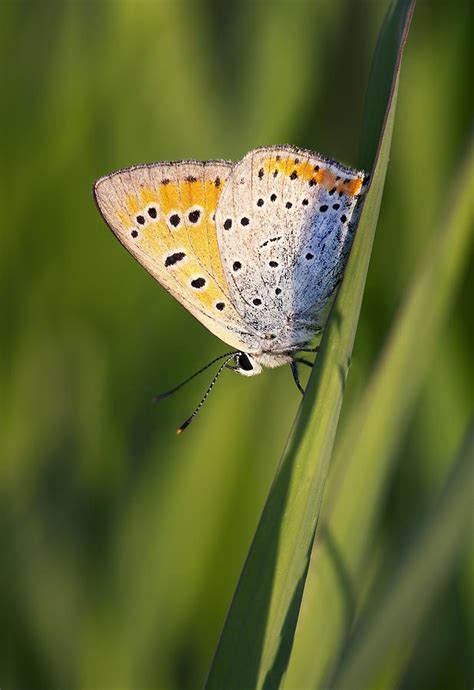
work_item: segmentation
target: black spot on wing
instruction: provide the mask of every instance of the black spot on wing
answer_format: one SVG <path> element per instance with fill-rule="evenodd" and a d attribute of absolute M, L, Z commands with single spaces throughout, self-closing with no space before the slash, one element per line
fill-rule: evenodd
<path fill-rule="evenodd" d="M 191 281 L 191 286 L 196 289 L 200 289 L 202 288 L 206 285 L 206 281 L 203 277 L 199 277 L 192 280 Z"/>
<path fill-rule="evenodd" d="M 165 266 L 168 267 L 172 266 L 179 262 L 183 260 L 186 256 L 184 252 L 175 252 L 174 254 L 168 255 L 165 261 Z"/>
<path fill-rule="evenodd" d="M 194 210 L 190 212 L 189 211 L 188 217 L 189 221 L 194 224 L 196 224 L 199 220 L 201 214 L 200 210 Z"/>

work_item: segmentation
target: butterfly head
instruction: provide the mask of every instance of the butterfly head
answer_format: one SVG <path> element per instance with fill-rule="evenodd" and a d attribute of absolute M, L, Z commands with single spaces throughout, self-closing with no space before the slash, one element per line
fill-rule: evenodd
<path fill-rule="evenodd" d="M 235 358 L 235 367 L 232 368 L 240 374 L 247 377 L 257 375 L 262 372 L 262 366 L 251 356 L 243 352 L 237 352 Z"/>

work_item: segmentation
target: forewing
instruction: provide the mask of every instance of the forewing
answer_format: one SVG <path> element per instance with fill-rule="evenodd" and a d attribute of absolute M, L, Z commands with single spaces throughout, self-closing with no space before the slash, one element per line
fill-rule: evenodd
<path fill-rule="evenodd" d="M 342 276 L 356 223 L 358 201 L 362 198 L 364 174 L 311 152 L 288 146 L 252 150 L 233 168 L 219 201 L 216 217 L 218 239 L 225 273 L 233 301 L 246 322 L 257 330 L 275 334 L 273 350 L 292 347 L 308 339 L 317 328 L 323 311 Z"/>
<path fill-rule="evenodd" d="M 245 324 L 234 308 L 222 265 L 216 234 L 215 215 L 218 200 L 232 165 L 224 161 L 207 163 L 184 161 L 133 167 L 99 179 L 94 186 L 94 194 L 101 214 L 119 240 L 147 271 L 213 333 L 232 346 L 243 347 L 248 336 Z"/>

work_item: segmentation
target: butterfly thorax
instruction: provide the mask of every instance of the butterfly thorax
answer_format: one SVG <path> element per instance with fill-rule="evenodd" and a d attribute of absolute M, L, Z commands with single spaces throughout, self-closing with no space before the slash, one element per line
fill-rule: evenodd
<path fill-rule="evenodd" d="M 276 368 L 292 361 L 292 356 L 288 353 L 284 353 L 276 354 L 267 352 L 263 352 L 259 354 L 253 354 L 252 357 L 255 361 L 258 364 L 262 367 L 271 368 Z"/>

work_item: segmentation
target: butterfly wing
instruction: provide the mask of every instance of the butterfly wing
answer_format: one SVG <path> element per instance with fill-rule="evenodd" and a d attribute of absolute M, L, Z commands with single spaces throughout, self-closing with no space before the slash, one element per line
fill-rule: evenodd
<path fill-rule="evenodd" d="M 290 349 L 309 341 L 321 324 L 324 310 L 342 276 L 352 241 L 358 212 L 358 201 L 363 195 L 364 174 L 324 158 L 315 153 L 288 146 L 254 149 L 233 167 L 220 198 L 216 215 L 217 234 L 226 277 L 233 302 L 247 324 L 257 331 L 275 334 L 270 350 L 276 352 Z"/>
<path fill-rule="evenodd" d="M 250 335 L 243 320 L 234 308 L 221 261 L 215 226 L 216 207 L 224 184 L 231 170 L 231 163 L 223 161 L 201 162 L 183 161 L 133 167 L 99 179 L 94 186 L 94 195 L 101 214 L 118 239 L 151 275 L 213 333 L 232 346 L 239 348 L 245 347 L 246 340 Z"/>

